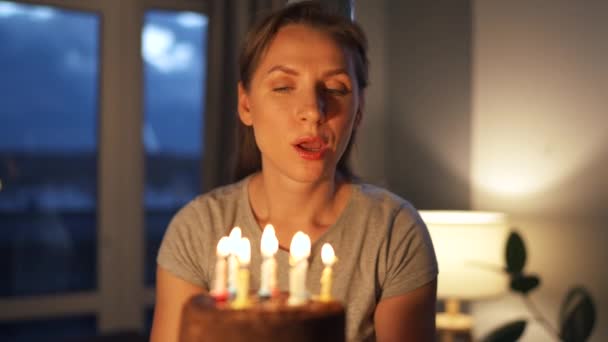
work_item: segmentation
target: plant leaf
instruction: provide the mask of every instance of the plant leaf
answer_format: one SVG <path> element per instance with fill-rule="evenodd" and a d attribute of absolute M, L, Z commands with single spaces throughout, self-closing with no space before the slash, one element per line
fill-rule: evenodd
<path fill-rule="evenodd" d="M 506 250 L 506 257 L 507 271 L 511 274 L 516 274 L 521 273 L 525 265 L 526 261 L 526 250 L 524 242 L 522 238 L 516 231 L 512 231 L 509 236 L 507 241 Z"/>
<path fill-rule="evenodd" d="M 592 298 L 586 289 L 582 287 L 574 287 L 568 292 L 562 303 L 559 316 L 560 324 L 560 336 L 564 342 L 585 341 L 590 336 L 594 326 L 596 318 L 596 310 Z"/>
<path fill-rule="evenodd" d="M 504 325 L 498 328 L 486 336 L 481 342 L 512 342 L 516 341 L 520 338 L 523 333 L 526 326 L 527 322 L 523 320 L 519 320 Z"/>
<path fill-rule="evenodd" d="M 521 293 L 525 295 L 532 290 L 539 286 L 540 280 L 538 276 L 534 275 L 526 275 L 518 274 L 511 277 L 510 286 L 512 290 Z"/>

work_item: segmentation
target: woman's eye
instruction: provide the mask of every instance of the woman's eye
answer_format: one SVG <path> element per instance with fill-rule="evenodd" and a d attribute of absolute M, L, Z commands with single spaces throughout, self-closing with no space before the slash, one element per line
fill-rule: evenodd
<path fill-rule="evenodd" d="M 325 88 L 325 91 L 331 95 L 344 96 L 350 93 L 350 90 L 346 88 Z"/>
<path fill-rule="evenodd" d="M 291 87 L 287 86 L 280 86 L 278 87 L 274 87 L 273 90 L 275 92 L 282 93 L 287 92 L 292 89 Z"/>

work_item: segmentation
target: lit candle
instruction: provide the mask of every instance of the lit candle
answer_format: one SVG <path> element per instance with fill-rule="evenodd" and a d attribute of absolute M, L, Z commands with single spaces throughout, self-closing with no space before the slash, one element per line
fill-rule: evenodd
<path fill-rule="evenodd" d="M 238 279 L 236 297 L 232 305 L 234 309 L 241 309 L 250 306 L 249 295 L 249 278 L 250 276 L 248 267 L 251 259 L 251 248 L 249 240 L 246 238 L 242 238 L 239 242 L 237 248 L 237 256 L 239 264 L 238 273 Z"/>
<path fill-rule="evenodd" d="M 290 259 L 289 286 L 290 294 L 288 300 L 288 305 L 298 305 L 305 304 L 308 300 L 308 292 L 306 286 L 306 276 L 308 265 L 307 259 L 310 255 L 311 243 L 310 238 L 305 233 L 298 231 L 291 240 L 290 249 Z"/>
<path fill-rule="evenodd" d="M 267 298 L 271 296 L 273 292 L 276 292 L 276 261 L 274 257 L 275 254 L 278 250 L 278 240 L 275 233 L 274 227 L 269 223 L 264 229 L 261 240 L 261 252 L 263 257 L 263 261 L 261 267 L 261 283 L 258 295 L 262 298 Z"/>
<path fill-rule="evenodd" d="M 212 296 L 219 300 L 224 300 L 227 298 L 226 279 L 226 258 L 230 252 L 229 238 L 225 236 L 219 240 L 217 247 L 216 253 L 217 257 L 215 271 L 215 280 L 213 288 L 211 292 Z"/>
<path fill-rule="evenodd" d="M 237 286 L 238 266 L 238 262 L 236 252 L 238 245 L 241 239 L 242 235 L 241 229 L 238 227 L 234 227 L 231 231 L 229 235 L 229 246 L 230 254 L 228 257 L 228 291 L 230 296 L 232 297 L 236 294 Z"/>
<path fill-rule="evenodd" d="M 324 270 L 323 270 L 320 282 L 321 282 L 321 291 L 319 299 L 320 301 L 327 302 L 332 300 L 331 296 L 332 278 L 332 266 L 337 260 L 334 251 L 332 247 L 329 243 L 325 243 L 322 247 L 321 253 L 321 257 L 322 261 L 325 266 Z"/>

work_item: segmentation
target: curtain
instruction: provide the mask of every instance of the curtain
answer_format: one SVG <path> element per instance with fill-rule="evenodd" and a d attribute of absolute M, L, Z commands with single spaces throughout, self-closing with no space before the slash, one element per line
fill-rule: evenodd
<path fill-rule="evenodd" d="M 236 140 L 236 128 L 238 118 L 237 106 L 238 57 L 240 45 L 250 25 L 263 14 L 286 5 L 286 0 L 212 0 L 210 5 L 208 52 L 205 118 L 205 132 L 203 164 L 203 191 L 207 191 L 214 187 L 228 183 L 231 179 Z"/>

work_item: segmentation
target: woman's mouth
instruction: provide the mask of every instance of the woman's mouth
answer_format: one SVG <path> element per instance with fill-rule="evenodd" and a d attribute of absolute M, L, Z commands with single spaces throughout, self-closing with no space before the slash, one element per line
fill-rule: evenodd
<path fill-rule="evenodd" d="M 296 140 L 293 145 L 296 151 L 301 158 L 308 160 L 319 160 L 323 158 L 323 156 L 327 150 L 327 146 L 321 138 L 317 137 L 303 137 Z"/>

